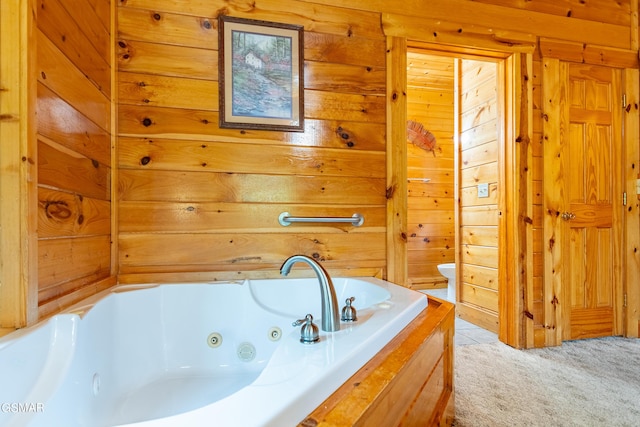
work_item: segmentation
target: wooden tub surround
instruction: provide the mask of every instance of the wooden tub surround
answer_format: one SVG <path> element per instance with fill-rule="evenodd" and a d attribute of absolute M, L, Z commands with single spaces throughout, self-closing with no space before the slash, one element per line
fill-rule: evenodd
<path fill-rule="evenodd" d="M 299 424 L 300 427 L 359 426 L 443 426 L 452 424 L 454 416 L 453 350 L 455 310 L 453 304 L 430 296 L 428 307 L 424 310 L 384 348 Z"/>

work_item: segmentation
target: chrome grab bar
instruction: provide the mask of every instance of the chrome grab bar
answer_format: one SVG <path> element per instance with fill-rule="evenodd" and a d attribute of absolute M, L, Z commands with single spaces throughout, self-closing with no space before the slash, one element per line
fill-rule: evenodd
<path fill-rule="evenodd" d="M 278 220 L 281 226 L 288 226 L 294 223 L 308 223 L 312 222 L 321 223 L 350 223 L 354 226 L 361 226 L 364 222 L 364 216 L 356 212 L 352 217 L 296 217 L 292 216 L 287 212 L 282 212 L 279 216 Z"/>

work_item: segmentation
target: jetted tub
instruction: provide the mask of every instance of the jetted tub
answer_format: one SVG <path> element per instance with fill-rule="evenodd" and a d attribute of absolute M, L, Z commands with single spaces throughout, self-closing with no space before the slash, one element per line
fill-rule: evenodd
<path fill-rule="evenodd" d="M 101 426 L 124 425 L 147 426 L 280 426 L 298 424 L 384 346 L 428 305 L 426 295 L 374 278 L 333 278 L 340 308 L 353 295 L 359 321 L 351 323 L 342 322 L 340 331 L 328 333 L 320 329 L 320 292 L 317 278 L 291 279 L 287 278 L 203 284 L 121 285 L 41 324 L 21 330 L 0 339 L 0 426 Z M 307 314 L 312 314 L 320 332 L 320 342 L 313 344 L 300 343 L 300 328 L 291 324 Z"/>

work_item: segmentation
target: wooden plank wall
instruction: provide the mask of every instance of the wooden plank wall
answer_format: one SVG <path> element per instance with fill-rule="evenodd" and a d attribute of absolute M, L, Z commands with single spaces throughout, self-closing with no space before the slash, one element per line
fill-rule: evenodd
<path fill-rule="evenodd" d="M 127 0 L 118 6 L 118 77 L 119 256 L 120 282 L 205 280 L 278 276 L 281 263 L 292 254 L 306 254 L 320 261 L 333 275 L 385 276 L 386 259 L 385 39 L 379 25 L 379 14 L 297 2 L 293 16 L 291 2 L 266 1 L 261 7 L 240 7 L 221 1 L 184 3 L 170 0 Z M 305 133 L 219 129 L 218 123 L 218 50 L 217 15 L 223 11 L 233 16 L 304 25 L 305 87 Z M 284 227 L 277 222 L 281 211 L 297 216 L 352 216 L 355 212 L 365 215 L 362 227 L 340 224 L 296 224 Z M 309 268 L 294 268 L 293 275 L 311 275 Z"/>
<path fill-rule="evenodd" d="M 534 79 L 533 103 L 533 127 L 532 135 L 517 135 L 531 142 L 533 159 L 529 169 L 533 177 L 530 199 L 532 216 L 524 218 L 531 230 L 532 241 L 521 242 L 528 253 L 519 255 L 533 258 L 533 276 L 524 293 L 529 298 L 524 305 L 526 318 L 532 320 L 535 332 L 535 345 L 529 336 L 525 340 L 527 346 L 558 345 L 545 341 L 545 331 L 554 331 L 557 323 L 552 314 L 559 302 L 553 286 L 545 282 L 548 269 L 544 269 L 553 241 L 544 241 L 543 232 L 542 181 L 544 175 L 542 158 L 544 106 L 539 94 L 544 87 L 540 77 L 540 57 L 549 56 L 566 61 L 587 62 L 612 66 L 638 68 L 638 0 L 628 0 L 617 2 L 577 2 L 569 0 L 528 2 L 497 0 L 430 0 L 428 8 L 419 2 L 404 3 L 401 10 L 396 4 L 382 0 L 352 0 L 349 6 L 357 10 L 381 12 L 384 31 L 388 36 L 401 37 L 446 49 L 443 45 L 459 46 L 464 49 L 483 48 L 506 52 L 523 52 L 534 53 Z M 638 203 L 628 208 L 626 259 L 627 263 L 626 274 L 631 279 L 639 277 L 635 267 L 640 264 L 638 225 Z M 628 310 L 627 332 L 634 336 L 638 334 L 636 326 L 640 319 L 640 290 L 630 282 L 627 289 L 631 306 Z M 624 165 L 630 173 L 637 168 L 637 140 L 628 139 L 627 152 L 633 155 Z M 627 86 L 634 91 L 632 97 L 637 98 L 637 81 Z M 323 0 L 324 4 L 339 5 L 342 0 Z M 637 115 L 637 108 L 631 103 L 631 114 Z M 629 135 L 637 135 L 634 127 Z M 634 183 L 628 180 L 628 189 Z M 633 126 L 637 121 L 629 121 Z"/>
<path fill-rule="evenodd" d="M 555 325 L 543 316 L 558 301 L 543 280 L 547 244 L 542 241 L 542 135 L 541 115 L 544 111 L 536 91 L 544 86 L 539 77 L 540 57 L 637 68 L 638 34 L 638 0 L 601 1 L 432 0 L 426 8 L 422 2 L 395 3 L 384 0 L 351 0 L 347 9 L 343 0 L 287 1 L 278 0 L 224 1 L 120 0 L 117 29 L 108 20 L 110 0 L 34 0 L 38 23 L 32 42 L 37 47 L 38 143 L 39 226 L 38 260 L 22 260 L 40 264 L 38 299 L 41 315 L 50 314 L 78 297 L 95 291 L 112 276 L 109 242 L 117 230 L 106 226 L 120 215 L 119 263 L 125 280 L 213 278 L 273 274 L 284 257 L 296 251 L 315 255 L 336 272 L 385 275 L 385 154 L 385 36 L 430 43 L 513 52 L 534 52 L 533 208 L 533 241 L 526 248 L 534 251 L 534 303 L 527 315 L 536 325 L 536 340 Z M 221 131 L 217 126 L 217 15 L 222 14 L 305 25 L 306 130 L 303 134 Z M 277 214 L 286 209 L 295 214 L 351 214 L 356 207 L 366 216 L 364 228 L 306 226 L 283 229 L 276 222 Z M 629 208 L 626 259 L 631 266 L 640 264 L 637 203 Z M 113 169 L 108 153 L 111 127 L 117 119 L 120 155 Z M 628 326 L 640 321 L 640 292 L 631 286 Z M 116 216 L 105 214 L 111 207 L 109 180 L 120 169 Z M 118 87 L 111 86 L 109 50 L 113 44 L 118 50 Z M 637 147 L 625 165 L 627 177 L 637 173 Z M 110 98 L 119 98 L 119 114 L 111 115 Z M 2 252 L 3 264 L 21 261 L 16 256 Z M 118 44 L 105 42 L 115 30 Z M 637 81 L 625 85 L 637 91 Z"/>
<path fill-rule="evenodd" d="M 501 141 L 499 137 L 502 113 L 499 109 L 497 86 L 497 63 L 472 60 L 460 60 L 460 129 L 459 232 L 460 246 L 459 267 L 459 289 L 457 309 L 458 315 L 497 333 L 498 329 L 498 229 L 499 218 L 498 197 L 501 188 L 499 181 L 499 171 L 501 166 L 498 161 Z M 488 197 L 479 197 L 479 185 L 488 185 Z"/>
<path fill-rule="evenodd" d="M 39 317 L 50 315 L 75 302 L 115 283 L 115 277 L 111 271 L 111 123 L 111 5 L 109 0 L 37 0 L 37 94 L 38 234 L 38 293 Z"/>
<path fill-rule="evenodd" d="M 270 275 L 288 252 L 270 247 L 271 258 L 267 256 L 261 238 L 286 240 L 280 246 L 297 247 L 305 238 L 312 252 L 339 271 L 383 274 L 382 239 L 375 238 L 364 229 L 334 232 L 331 227 L 279 229 L 272 218 L 256 229 L 246 229 L 246 220 L 198 220 L 196 212 L 205 212 L 217 219 L 231 208 L 244 212 L 255 209 L 253 217 L 263 218 L 269 206 L 278 214 L 281 206 L 318 209 L 309 199 L 276 194 L 271 200 L 248 181 L 269 182 L 272 188 L 293 183 L 311 197 L 318 194 L 304 184 L 319 179 L 305 169 L 269 168 L 270 157 L 260 166 L 239 166 L 236 158 L 239 145 L 247 162 L 258 152 L 255 148 L 282 149 L 279 157 L 288 156 L 295 147 L 308 150 L 308 158 L 322 159 L 340 149 L 338 156 L 354 152 L 384 133 L 383 119 L 371 119 L 384 89 L 379 74 L 384 66 L 380 49 L 379 17 L 384 35 L 423 41 L 514 52 L 533 52 L 542 38 L 562 43 L 547 43 L 546 53 L 568 60 L 600 60 L 610 64 L 637 49 L 637 0 L 616 3 L 534 2 L 527 3 L 456 0 L 430 2 L 428 10 L 415 3 L 405 4 L 400 10 L 396 4 L 380 0 L 353 0 L 346 10 L 341 0 L 295 2 L 297 14 L 291 17 L 291 1 L 285 6 L 275 0 L 263 0 L 245 9 L 238 4 L 224 2 L 177 4 L 168 0 L 158 3 L 142 0 L 131 0 L 119 4 L 119 115 L 120 151 L 120 263 L 123 280 L 218 278 Z M 307 126 L 315 122 L 303 135 L 251 132 L 244 134 L 217 129 L 216 54 L 215 16 L 220 12 L 243 17 L 304 24 L 308 38 L 305 48 Z M 540 210 L 542 168 L 541 151 L 534 151 L 532 199 L 535 207 L 532 222 L 534 242 L 526 247 L 534 251 L 534 288 L 533 318 L 539 329 L 547 327 L 542 308 L 553 303 L 555 297 L 544 293 L 542 248 Z M 318 243 L 342 233 L 342 238 L 358 233 L 371 237 L 374 244 L 353 243 L 377 254 L 360 254 L 347 265 L 342 257 L 354 247 L 343 243 L 344 254 L 318 252 Z M 191 153 L 210 150 L 215 142 L 227 155 L 225 167 L 213 167 L 209 153 L 187 165 L 186 157 L 176 157 L 176 142 Z M 337 133 L 340 119 L 354 126 L 359 122 L 372 138 L 358 138 L 356 146 L 345 149 Z M 375 193 L 374 199 L 360 202 L 357 206 L 382 206 L 377 190 L 356 194 L 366 197 Z M 171 260 L 154 249 L 170 242 L 176 252 Z M 382 174 L 363 176 L 368 185 L 382 186 Z M 343 213 L 343 200 L 327 200 L 328 205 L 319 204 L 320 211 L 329 205 Z M 383 153 L 382 147 L 362 149 L 362 159 Z M 344 183 L 345 171 L 322 174 Z M 534 105 L 534 137 L 541 134 L 541 128 Z M 229 239 L 236 230 L 242 230 L 242 241 Z M 223 188 L 226 196 L 202 193 Z M 135 215 L 141 210 L 159 220 Z M 220 251 L 228 253 L 224 258 L 214 258 Z M 354 105 L 344 111 L 344 100 Z M 207 187 L 209 181 L 220 184 Z"/>
<path fill-rule="evenodd" d="M 454 153 L 454 57 L 431 55 L 420 51 L 413 50 L 408 53 L 407 80 L 407 105 L 408 119 L 420 123 L 436 137 L 436 150 L 428 151 L 409 143 L 407 148 L 408 190 L 408 231 L 407 235 L 408 265 L 408 283 L 414 288 L 446 287 L 446 280 L 437 270 L 437 264 L 455 261 L 455 234 Z M 429 179 L 423 183 L 421 179 Z"/>

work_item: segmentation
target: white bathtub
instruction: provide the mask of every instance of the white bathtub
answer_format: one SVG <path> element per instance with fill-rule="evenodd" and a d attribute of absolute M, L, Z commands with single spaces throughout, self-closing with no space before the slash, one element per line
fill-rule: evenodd
<path fill-rule="evenodd" d="M 42 324 L 16 332 L 0 340 L 0 426 L 101 426 L 124 425 L 147 426 L 280 426 L 297 424 L 363 365 L 428 305 L 425 295 L 375 278 L 333 278 L 339 303 L 343 307 L 346 298 L 354 296 L 353 306 L 358 310 L 358 322 L 342 323 L 341 330 L 333 333 L 320 332 L 320 343 L 302 345 L 298 328 L 291 323 L 311 312 L 315 324 L 320 325 L 320 293 L 317 279 L 248 280 L 236 283 L 118 286 L 107 294 L 54 317 Z M 211 347 L 210 341 L 216 341 L 212 333 L 220 334 L 219 345 Z"/>

